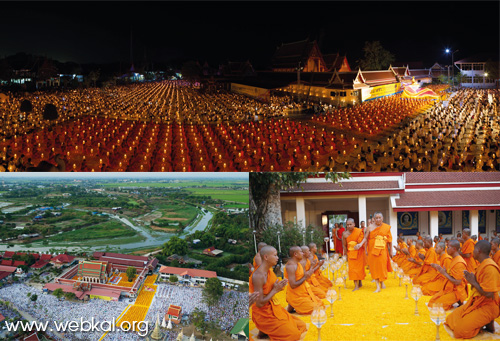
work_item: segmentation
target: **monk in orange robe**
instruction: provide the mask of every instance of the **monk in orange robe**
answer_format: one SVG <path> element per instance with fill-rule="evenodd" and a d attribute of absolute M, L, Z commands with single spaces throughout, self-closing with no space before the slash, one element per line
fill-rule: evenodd
<path fill-rule="evenodd" d="M 457 302 L 464 302 L 467 297 L 467 284 L 464 277 L 464 270 L 466 270 L 466 264 L 464 260 L 459 254 L 460 244 L 458 240 L 451 240 L 449 244 L 447 252 L 452 259 L 452 260 L 447 269 L 439 265 L 432 265 L 445 279 L 444 283 L 440 291 L 433 295 L 427 306 L 431 306 L 435 303 L 439 303 L 443 304 L 443 308 L 447 310 L 451 309 L 452 305 Z"/>
<path fill-rule="evenodd" d="M 315 296 L 306 280 L 310 277 L 319 266 L 312 267 L 306 272 L 300 263 L 300 261 L 304 256 L 300 247 L 294 246 L 290 248 L 289 254 L 291 258 L 288 261 L 285 267 L 285 276 L 288 280 L 288 285 L 286 291 L 286 299 L 289 305 L 286 309 L 290 312 L 296 312 L 300 314 L 311 314 L 315 306 L 320 303 L 320 299 Z"/>
<path fill-rule="evenodd" d="M 433 241 L 429 235 L 424 238 L 424 247 L 427 249 L 424 257 L 423 258 L 423 264 L 420 273 L 416 275 L 416 276 L 413 280 L 413 284 L 420 285 L 427 282 L 433 278 L 438 273 L 430 264 L 438 264 L 438 259 L 435 250 L 433 246 Z M 422 260 L 422 256 L 418 256 L 421 258 Z"/>
<path fill-rule="evenodd" d="M 347 230 L 344 232 L 342 237 L 343 241 L 343 246 L 344 252 L 347 256 L 349 269 L 349 279 L 354 281 L 355 285 L 354 292 L 360 288 L 362 279 L 365 279 L 366 274 L 364 268 L 365 264 L 364 259 L 364 247 L 357 250 L 354 249 L 355 246 L 363 241 L 364 237 L 363 229 L 355 228 L 354 219 L 350 218 L 346 222 Z"/>
<path fill-rule="evenodd" d="M 415 246 L 413 239 L 409 238 L 408 238 L 406 242 L 406 243 L 408 247 L 405 249 L 402 248 L 401 250 L 405 257 L 400 266 L 406 274 L 411 268 L 412 268 L 416 265 L 408 260 L 410 259 L 408 258 L 415 258 L 417 254 L 418 251 Z"/>
<path fill-rule="evenodd" d="M 335 230 L 335 252 L 339 253 L 342 256 L 344 254 L 342 242 L 342 236 L 345 230 L 342 223 L 340 223 L 338 229 Z"/>
<path fill-rule="evenodd" d="M 251 276 L 249 282 L 249 293 L 259 292 L 256 302 L 252 307 L 252 319 L 259 330 L 258 338 L 263 338 L 268 337 L 272 340 L 278 340 L 282 341 L 291 340 L 299 340 L 302 334 L 307 331 L 306 324 L 299 318 L 291 315 L 280 305 L 278 300 L 275 295 L 286 287 L 288 281 L 285 279 L 281 281 L 278 280 L 272 269 L 278 262 L 278 257 L 276 249 L 271 246 L 265 246 L 260 250 L 262 261 L 261 265 Z"/>
<path fill-rule="evenodd" d="M 419 231 L 417 231 L 416 234 L 417 240 L 422 240 L 422 238 Z"/>
<path fill-rule="evenodd" d="M 477 263 L 473 256 L 473 252 L 475 243 L 474 242 L 470 235 L 471 234 L 471 230 L 467 228 L 463 230 L 462 237 L 464 241 L 462 246 L 461 248 L 460 255 L 463 257 L 467 264 L 467 271 L 474 273 L 475 270 L 478 264 Z"/>
<path fill-rule="evenodd" d="M 494 261 L 500 266 L 500 246 L 499 248 L 500 243 L 500 239 L 498 238 L 493 238 L 491 242 L 491 256 Z"/>
<path fill-rule="evenodd" d="M 397 263 L 399 267 L 400 266 L 401 266 L 404 261 L 405 259 L 406 261 L 406 256 L 403 250 L 408 249 L 408 245 L 404 242 L 404 238 L 400 237 L 398 237 L 398 245 L 393 247 L 397 250 L 395 251 L 397 251 L 395 256 L 393 257 L 393 261 Z"/>
<path fill-rule="evenodd" d="M 417 240 L 416 243 L 416 253 L 415 257 L 408 258 L 408 261 L 411 262 L 413 266 L 406 272 L 411 278 L 413 278 L 419 274 L 423 265 L 423 260 L 425 256 L 426 251 L 424 247 L 424 241 L 422 240 Z"/>
<path fill-rule="evenodd" d="M 380 290 L 385 288 L 385 284 L 383 283 L 387 278 L 388 271 L 390 268 L 390 257 L 392 257 L 392 241 L 391 226 L 387 224 L 383 223 L 383 216 L 381 212 L 375 212 L 373 220 L 373 223 L 368 226 L 367 231 L 362 242 L 358 244 L 353 249 L 358 250 L 368 241 L 368 263 L 371 275 L 375 280 L 377 287 L 376 292 L 380 292 Z"/>
<path fill-rule="evenodd" d="M 326 297 L 326 293 L 325 289 L 321 286 L 319 282 L 313 273 L 310 278 L 306 280 L 315 296 L 322 299 Z M 308 246 L 302 246 L 301 248 L 304 255 L 303 259 L 299 262 L 305 270 L 307 272 L 311 267 L 311 262 L 309 258 L 310 254 L 310 251 Z"/>
<path fill-rule="evenodd" d="M 253 268 L 252 272 L 256 270 L 260 265 L 262 261 L 260 253 L 260 251 L 263 247 L 267 245 L 266 243 L 262 242 L 261 241 L 258 245 L 258 251 L 254 257 L 253 262 Z"/>
<path fill-rule="evenodd" d="M 443 287 L 445 283 L 446 279 L 431 263 L 431 265 L 437 272 L 433 278 L 426 282 L 422 282 L 422 290 L 423 294 L 428 296 L 432 296 L 439 292 Z M 439 266 L 447 271 L 449 268 L 449 266 L 452 260 L 452 256 L 451 256 L 445 251 L 446 247 L 444 242 L 439 242 L 435 249 L 436 253 L 438 256 Z"/>
<path fill-rule="evenodd" d="M 326 291 L 331 287 L 333 286 L 332 282 L 327 278 L 323 276 L 320 269 L 319 268 L 315 271 L 314 275 L 321 285 L 325 290 Z M 317 247 L 315 243 L 309 243 L 309 248 L 311 252 L 310 259 L 312 263 L 319 262 L 320 268 L 324 261 L 323 259 L 320 263 L 316 254 L 317 252 Z M 311 259 L 312 256 L 312 261 Z"/>
<path fill-rule="evenodd" d="M 475 246 L 473 252 L 473 256 L 479 264 L 474 274 L 465 270 L 465 278 L 472 288 L 472 291 L 467 303 L 459 307 L 447 316 L 445 324 L 452 329 L 455 338 L 471 338 L 477 335 L 484 326 L 488 332 L 494 332 L 494 321 L 500 314 L 499 304 L 500 300 L 498 293 L 500 290 L 500 268 L 489 256 L 491 249 L 490 243 L 484 240 L 478 242 Z"/>

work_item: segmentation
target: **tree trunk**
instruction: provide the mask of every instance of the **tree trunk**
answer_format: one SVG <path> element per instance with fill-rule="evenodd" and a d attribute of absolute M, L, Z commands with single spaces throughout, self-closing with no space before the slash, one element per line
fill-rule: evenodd
<path fill-rule="evenodd" d="M 262 222 L 260 228 L 265 229 L 271 226 L 278 225 L 282 225 L 281 205 L 280 196 L 280 187 L 274 184 L 271 184 L 268 194 L 267 201 L 266 199 L 267 204 L 264 209 Z"/>

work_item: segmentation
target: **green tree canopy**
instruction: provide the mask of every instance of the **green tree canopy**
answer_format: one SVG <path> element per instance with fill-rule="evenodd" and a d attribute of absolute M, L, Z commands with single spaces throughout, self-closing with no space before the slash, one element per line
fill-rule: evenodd
<path fill-rule="evenodd" d="M 188 243 L 184 240 L 176 236 L 173 236 L 168 242 L 164 244 L 164 248 L 163 249 L 162 254 L 167 257 L 174 254 L 183 255 L 185 255 L 188 251 Z"/>
<path fill-rule="evenodd" d="M 280 190 L 286 190 L 294 187 L 298 187 L 310 177 L 316 177 L 320 174 L 316 172 L 251 172 L 250 175 L 250 228 L 255 230 L 259 233 L 269 227 L 275 225 L 282 225 L 280 195 Z M 350 177 L 349 173 L 341 173 L 329 172 L 324 174 L 327 181 L 337 182 L 341 179 Z"/>
<path fill-rule="evenodd" d="M 62 297 L 64 294 L 64 290 L 63 292 L 62 288 L 58 288 L 54 290 L 52 294 L 58 298 L 58 299 Z"/>
<path fill-rule="evenodd" d="M 215 278 L 209 278 L 206 282 L 202 294 L 204 300 L 207 305 L 214 305 L 218 302 L 221 297 L 223 293 L 223 290 L 222 283 L 218 278 L 214 277 Z"/>
<path fill-rule="evenodd" d="M 129 282 L 132 282 L 133 278 L 134 279 L 137 272 L 135 267 L 131 266 L 129 266 L 126 271 L 126 274 Z"/>
<path fill-rule="evenodd" d="M 375 41 L 371 42 L 366 41 L 363 50 L 364 54 L 364 58 L 359 61 L 359 65 L 362 70 L 384 70 L 388 68 L 395 60 L 395 56 L 387 50 L 384 49 L 379 41 Z"/>
<path fill-rule="evenodd" d="M 192 321 L 192 322 L 197 329 L 204 335 L 206 332 L 208 327 L 206 321 L 205 322 L 206 317 L 206 313 L 198 308 L 195 308 L 192 314 L 191 313 Z"/>

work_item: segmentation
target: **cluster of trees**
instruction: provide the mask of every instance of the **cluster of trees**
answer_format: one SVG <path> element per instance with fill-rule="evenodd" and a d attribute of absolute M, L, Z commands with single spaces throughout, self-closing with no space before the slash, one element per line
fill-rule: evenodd
<path fill-rule="evenodd" d="M 131 266 L 129 266 L 126 271 L 127 278 L 129 282 L 132 282 L 134 279 L 136 275 L 137 271 L 135 267 Z"/>
<path fill-rule="evenodd" d="M 163 249 L 161 253 L 163 256 L 167 257 L 174 254 L 181 255 L 185 255 L 188 253 L 188 249 L 189 249 L 187 241 L 176 236 L 173 236 L 166 244 L 165 242 Z"/>
<path fill-rule="evenodd" d="M 74 293 L 70 292 L 65 292 L 62 290 L 64 289 L 58 288 L 52 292 L 52 296 L 53 295 L 59 299 L 63 297 L 64 297 L 69 300 L 70 299 L 75 299 L 76 297 L 76 295 Z"/>
<path fill-rule="evenodd" d="M 217 237 L 222 238 L 226 243 L 228 239 L 242 240 L 246 241 L 250 239 L 249 222 L 249 218 L 248 214 L 235 214 L 229 215 L 223 212 L 217 212 L 212 219 L 212 223 L 211 232 Z"/>

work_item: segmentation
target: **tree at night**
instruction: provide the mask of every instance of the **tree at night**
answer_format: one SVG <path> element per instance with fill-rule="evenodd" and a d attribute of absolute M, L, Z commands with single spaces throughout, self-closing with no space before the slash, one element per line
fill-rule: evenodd
<path fill-rule="evenodd" d="M 379 41 L 375 41 L 371 42 L 366 41 L 363 48 L 364 54 L 364 58 L 359 61 L 359 65 L 362 70 L 384 70 L 388 68 L 395 60 L 395 56 L 387 50 L 384 49 Z"/>

